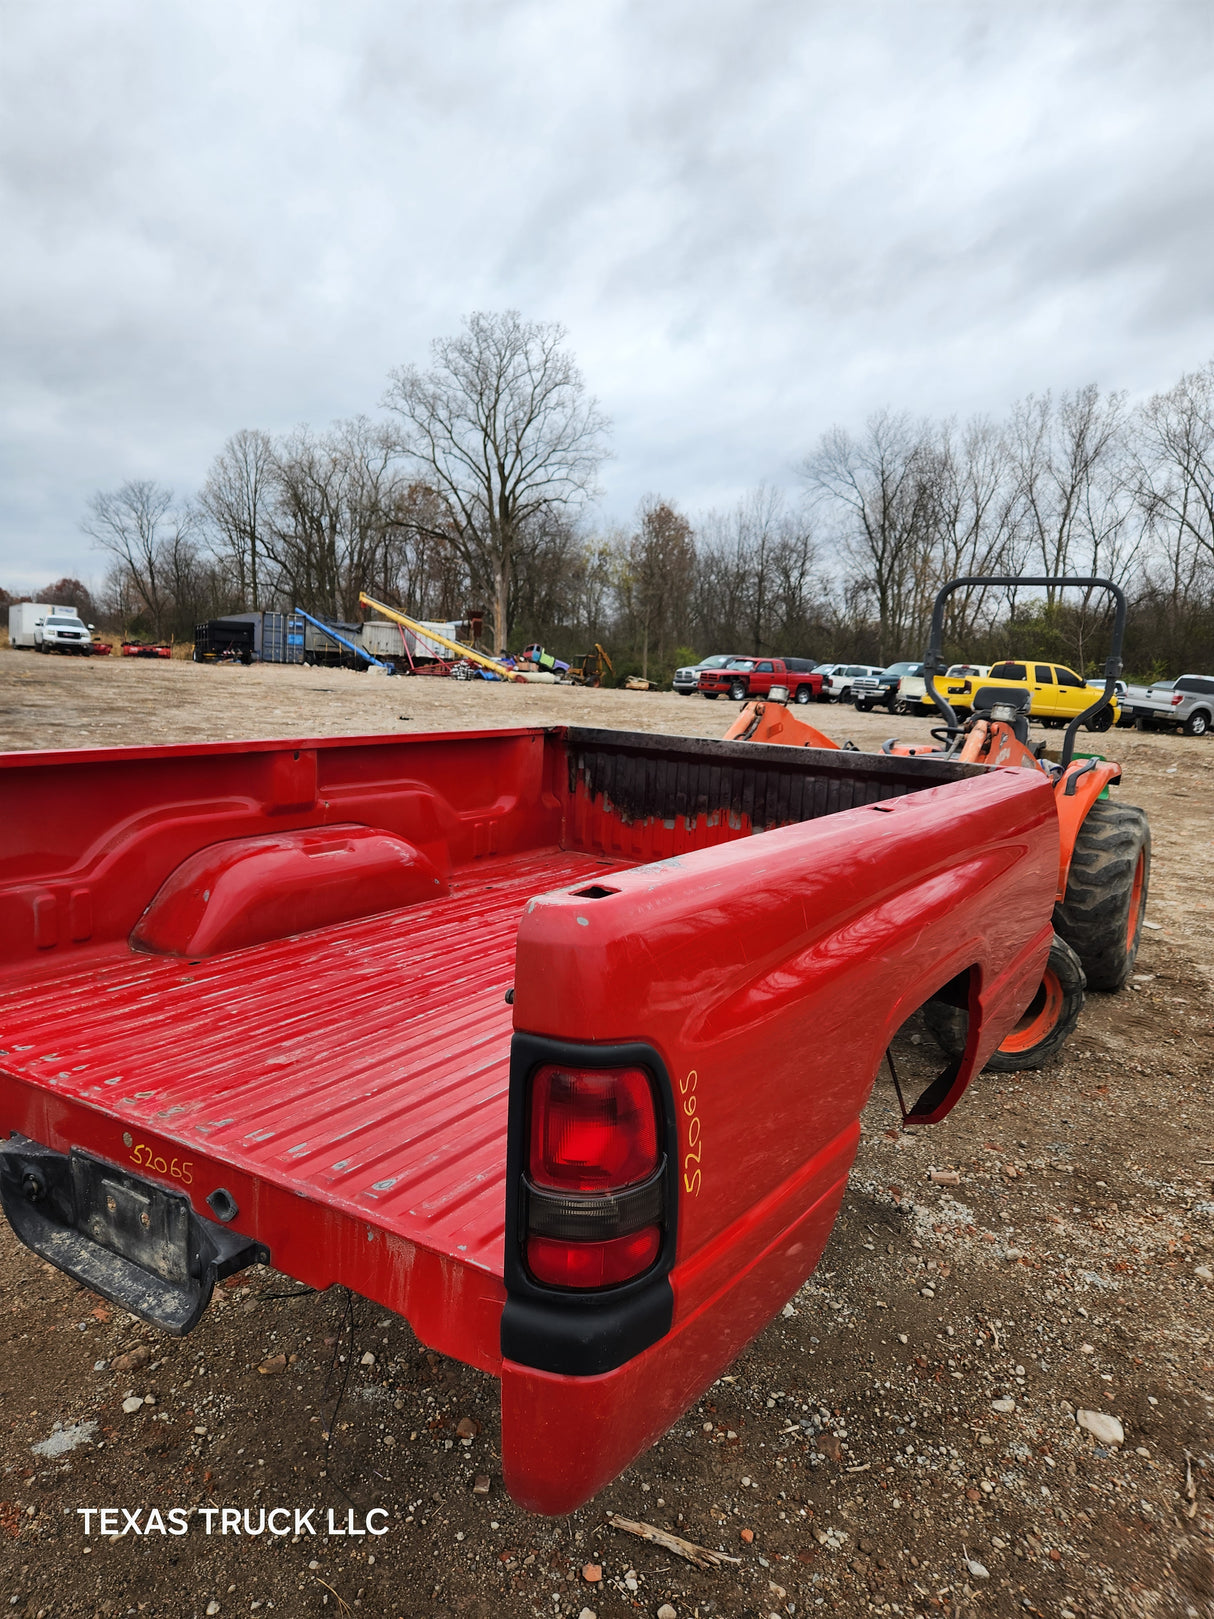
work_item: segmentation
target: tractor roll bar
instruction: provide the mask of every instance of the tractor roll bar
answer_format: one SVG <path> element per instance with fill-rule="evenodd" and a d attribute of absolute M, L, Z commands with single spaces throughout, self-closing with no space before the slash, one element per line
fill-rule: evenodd
<path fill-rule="evenodd" d="M 935 688 L 934 677 L 947 669 L 942 653 L 944 606 L 946 599 L 957 590 L 969 587 L 1007 586 L 1048 586 L 1091 589 L 1100 588 L 1115 597 L 1115 613 L 1110 652 L 1105 664 L 1105 689 L 1096 702 L 1076 716 L 1067 727 L 1061 750 L 1060 767 L 1065 770 L 1072 759 L 1078 727 L 1091 719 L 1109 704 L 1115 692 L 1115 684 L 1122 671 L 1122 650 L 1127 612 L 1126 597 L 1121 588 L 1111 580 L 1101 577 L 1032 576 L 971 576 L 951 580 L 937 592 L 932 613 L 929 644 L 924 660 L 924 675 L 927 692 L 944 717 L 951 741 L 960 731 L 954 709 Z"/>

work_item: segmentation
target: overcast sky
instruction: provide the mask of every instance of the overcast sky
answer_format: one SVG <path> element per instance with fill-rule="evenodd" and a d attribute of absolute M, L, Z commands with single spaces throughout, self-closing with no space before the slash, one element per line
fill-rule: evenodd
<path fill-rule="evenodd" d="M 1214 355 L 1214 6 L 1207 0 L 1032 4 L 1030 0 L 847 0 L 491 0 L 181 3 L 171 0 L 0 0 L 0 584 L 30 589 L 66 572 L 94 579 L 102 566 L 79 527 L 89 493 L 138 476 L 192 494 L 227 434 L 246 425 L 274 431 L 376 410 L 391 366 L 417 360 L 469 310 L 511 308 L 564 323 L 589 385 L 615 423 L 601 514 L 624 518 L 647 491 L 700 511 L 764 480 L 795 486 L 794 463 L 834 421 L 855 425 L 882 404 L 921 413 L 1001 412 L 1024 392 L 1096 383 L 1145 395 Z"/>

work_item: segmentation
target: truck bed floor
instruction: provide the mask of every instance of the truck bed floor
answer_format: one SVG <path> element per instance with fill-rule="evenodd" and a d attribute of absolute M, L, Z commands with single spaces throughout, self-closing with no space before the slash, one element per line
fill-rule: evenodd
<path fill-rule="evenodd" d="M 513 980 L 517 923 L 528 898 L 618 869 L 623 862 L 552 850 L 478 864 L 454 873 L 452 894 L 441 900 L 196 962 L 132 953 L 125 945 L 82 954 L 56 974 L 22 972 L 0 984 L 0 1066 L 61 1096 L 103 1107 L 121 1119 L 302 1194 L 344 1207 L 376 1226 L 500 1276 L 502 1268 L 506 1120 L 511 1012 L 503 997 Z"/>

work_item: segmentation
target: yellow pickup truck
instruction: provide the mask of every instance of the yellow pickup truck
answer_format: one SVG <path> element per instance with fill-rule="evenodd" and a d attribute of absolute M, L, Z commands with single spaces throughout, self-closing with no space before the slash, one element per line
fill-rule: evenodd
<path fill-rule="evenodd" d="M 946 675 L 940 679 L 939 689 L 956 711 L 970 710 L 975 690 L 984 687 L 1027 687 L 1031 694 L 1031 717 L 1047 725 L 1068 722 L 1094 702 L 1095 693 L 1078 674 L 1066 666 L 1042 662 L 1003 661 L 992 665 L 988 675 L 957 682 Z M 1119 708 L 1115 699 L 1097 715 L 1087 728 L 1099 732 L 1111 728 L 1119 716 Z"/>

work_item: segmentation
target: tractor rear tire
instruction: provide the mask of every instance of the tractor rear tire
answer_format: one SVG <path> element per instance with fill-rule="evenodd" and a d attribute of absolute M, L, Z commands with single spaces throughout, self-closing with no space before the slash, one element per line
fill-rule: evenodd
<path fill-rule="evenodd" d="M 1131 805 L 1099 800 L 1092 805 L 1077 836 L 1064 898 L 1054 909 L 1054 928 L 1074 949 L 1082 963 L 1090 988 L 1111 993 L 1122 988 L 1131 974 L 1139 946 L 1149 887 L 1151 848 L 1149 824 L 1144 810 Z"/>
<path fill-rule="evenodd" d="M 1066 942 L 1055 934 L 1040 987 L 1014 1029 L 986 1062 L 983 1072 L 1008 1073 L 1040 1069 L 1058 1060 L 1084 1006 L 1085 976 L 1079 957 Z M 948 1058 L 959 1058 L 964 1052 L 968 1031 L 968 1014 L 965 1010 L 936 1000 L 927 1001 L 922 1011 L 928 1028 Z"/>

